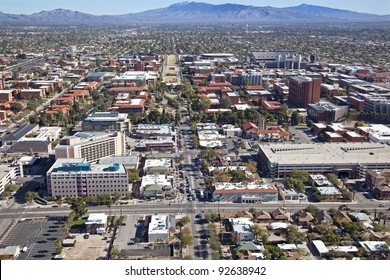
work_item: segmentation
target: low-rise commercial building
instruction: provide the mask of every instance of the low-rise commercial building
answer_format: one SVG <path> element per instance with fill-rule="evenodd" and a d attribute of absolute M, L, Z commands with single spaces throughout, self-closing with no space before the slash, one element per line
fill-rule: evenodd
<path fill-rule="evenodd" d="M 336 201 L 342 198 L 342 195 L 340 191 L 335 187 L 318 187 L 317 189 L 322 201 Z"/>
<path fill-rule="evenodd" d="M 156 174 L 167 175 L 172 174 L 174 170 L 173 167 L 173 163 L 172 159 L 166 158 L 163 158 L 159 159 L 147 159 L 145 160 L 144 169 L 143 167 L 144 174 Z"/>
<path fill-rule="evenodd" d="M 159 198 L 161 199 L 171 195 L 172 187 L 173 189 L 173 176 L 153 174 L 154 175 L 147 175 L 143 176 L 139 192 L 139 197 L 146 199 L 155 199 Z"/>
<path fill-rule="evenodd" d="M 167 137 L 171 136 L 171 137 L 176 135 L 176 130 L 175 125 L 171 124 L 163 124 L 159 125 L 153 124 L 139 124 L 137 128 L 135 129 L 134 133 L 137 137 L 149 139 L 155 139 L 158 137 Z"/>
<path fill-rule="evenodd" d="M 107 226 L 107 220 L 108 216 L 106 214 L 102 213 L 94 213 L 89 215 L 86 222 L 85 221 L 86 228 L 86 232 L 92 234 L 101 234 L 105 233 Z"/>
<path fill-rule="evenodd" d="M 53 196 L 60 195 L 64 197 L 72 197 L 95 196 L 99 194 L 111 194 L 118 193 L 122 195 L 126 195 L 130 194 L 130 187 L 128 180 L 127 172 L 123 165 L 115 164 L 110 165 L 96 164 L 90 164 L 84 159 L 65 159 L 59 158 L 47 172 L 47 185 L 49 193 Z"/>
<path fill-rule="evenodd" d="M 218 183 L 214 185 L 213 198 L 214 201 L 234 202 L 243 203 L 254 203 L 270 201 L 278 201 L 278 191 L 276 187 L 268 184 L 260 184 L 222 183 Z"/>
<path fill-rule="evenodd" d="M 148 232 L 148 236 L 149 242 L 160 243 L 167 243 L 169 240 L 169 235 L 170 231 L 174 231 L 175 227 L 176 227 L 175 218 L 173 215 L 152 215 L 148 227 L 149 225 Z"/>
<path fill-rule="evenodd" d="M 362 135 L 370 140 L 370 141 L 378 143 L 390 143 L 390 128 L 382 124 L 369 124 L 368 126 L 360 127 L 358 127 L 358 132 Z"/>

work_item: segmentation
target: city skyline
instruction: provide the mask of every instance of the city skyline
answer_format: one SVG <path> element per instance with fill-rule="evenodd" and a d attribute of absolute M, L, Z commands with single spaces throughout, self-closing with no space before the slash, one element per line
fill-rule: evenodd
<path fill-rule="evenodd" d="M 1 0 L 0 5 L 0 11 L 4 13 L 17 14 L 29 14 L 61 8 L 97 15 L 115 15 L 141 12 L 146 10 L 163 8 L 173 4 L 183 2 L 179 0 L 160 0 L 156 1 L 148 0 L 129 4 L 126 0 L 99 1 L 85 0 L 81 1 L 71 0 L 60 0 L 56 1 L 42 0 L 31 1 L 25 0 Z M 369 2 L 363 1 L 354 1 L 350 0 L 346 1 L 326 0 L 314 0 L 310 1 L 300 0 L 292 0 L 274 1 L 266 0 L 262 1 L 248 0 L 243 0 L 239 1 L 234 1 L 234 4 L 250 5 L 259 7 L 263 6 L 284 7 L 296 6 L 304 3 L 338 9 L 342 9 L 365 13 L 377 14 L 379 15 L 390 14 L 390 2 L 387 0 L 373 0 Z M 195 2 L 201 2 L 218 5 L 219 4 L 232 3 L 232 1 L 226 0 L 206 0 L 204 1 L 192 1 Z"/>

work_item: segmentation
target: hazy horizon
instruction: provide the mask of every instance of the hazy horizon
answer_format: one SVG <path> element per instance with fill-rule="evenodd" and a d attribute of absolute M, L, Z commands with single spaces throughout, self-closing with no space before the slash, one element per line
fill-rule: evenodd
<path fill-rule="evenodd" d="M 148 0 L 138 1 L 118 0 L 105 1 L 99 0 L 34 0 L 0 0 L 0 11 L 5 13 L 14 14 L 31 14 L 43 11 L 47 11 L 61 8 L 97 15 L 115 15 L 140 12 L 153 9 L 163 8 L 176 3 L 183 2 L 179 0 Z M 243 0 L 239 1 L 219 0 L 206 0 L 204 1 L 189 1 L 192 2 L 202 2 L 212 4 L 224 4 L 229 3 L 255 6 L 259 7 L 263 6 L 284 7 L 296 6 L 304 3 L 338 9 L 342 9 L 364 13 L 368 13 L 380 15 L 390 14 L 390 0 L 372 0 L 368 2 L 360 0 L 345 0 L 341 1 L 337 0 L 313 0 L 309 1 L 303 0 Z"/>

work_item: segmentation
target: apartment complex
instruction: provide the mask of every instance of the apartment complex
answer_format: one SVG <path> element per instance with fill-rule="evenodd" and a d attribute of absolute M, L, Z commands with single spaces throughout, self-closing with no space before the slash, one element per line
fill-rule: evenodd
<path fill-rule="evenodd" d="M 289 83 L 289 93 L 288 100 L 293 106 L 301 108 L 306 108 L 310 104 L 316 103 L 320 101 L 320 95 L 321 79 L 315 79 L 307 77 L 301 76 L 290 78 Z"/>
<path fill-rule="evenodd" d="M 94 196 L 100 194 L 110 194 L 119 193 L 122 195 L 126 195 L 130 193 L 130 185 L 129 187 L 127 172 L 123 165 L 115 164 L 109 165 L 88 163 L 86 159 L 65 159 L 59 158 L 47 172 L 47 185 L 49 193 L 53 196 L 60 195 L 64 197 L 75 197 Z"/>
<path fill-rule="evenodd" d="M 56 147 L 55 152 L 56 159 L 63 158 L 85 158 L 87 162 L 93 163 L 104 157 L 111 156 L 119 156 L 124 155 L 126 151 L 125 146 L 125 137 L 123 133 L 119 132 L 107 133 L 96 132 L 92 133 L 78 132 L 75 135 L 64 137 Z"/>
<path fill-rule="evenodd" d="M 96 112 L 89 114 L 87 118 L 83 121 L 82 126 L 82 131 L 100 131 L 111 132 L 115 131 L 124 133 L 125 134 L 129 134 L 131 130 L 130 118 L 128 120 L 128 114 L 124 113 L 114 112 Z"/>

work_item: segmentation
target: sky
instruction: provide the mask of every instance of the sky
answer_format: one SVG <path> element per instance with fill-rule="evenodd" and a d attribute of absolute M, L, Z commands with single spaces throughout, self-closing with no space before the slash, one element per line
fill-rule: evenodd
<path fill-rule="evenodd" d="M 96 15 L 114 15 L 145 11 L 146 10 L 166 7 L 175 3 L 182 2 L 182 0 L 0 0 L 0 11 L 5 13 L 18 14 L 30 14 L 46 10 L 51 10 L 59 8 L 68 9 Z M 196 0 L 193 2 L 204 2 L 212 4 L 220 4 L 229 3 L 258 6 L 286 7 L 299 5 L 303 3 L 341 9 L 345 9 L 360 12 L 379 14 L 390 14 L 390 0 L 299 0 L 242 0 L 238 1 L 222 0 Z"/>

